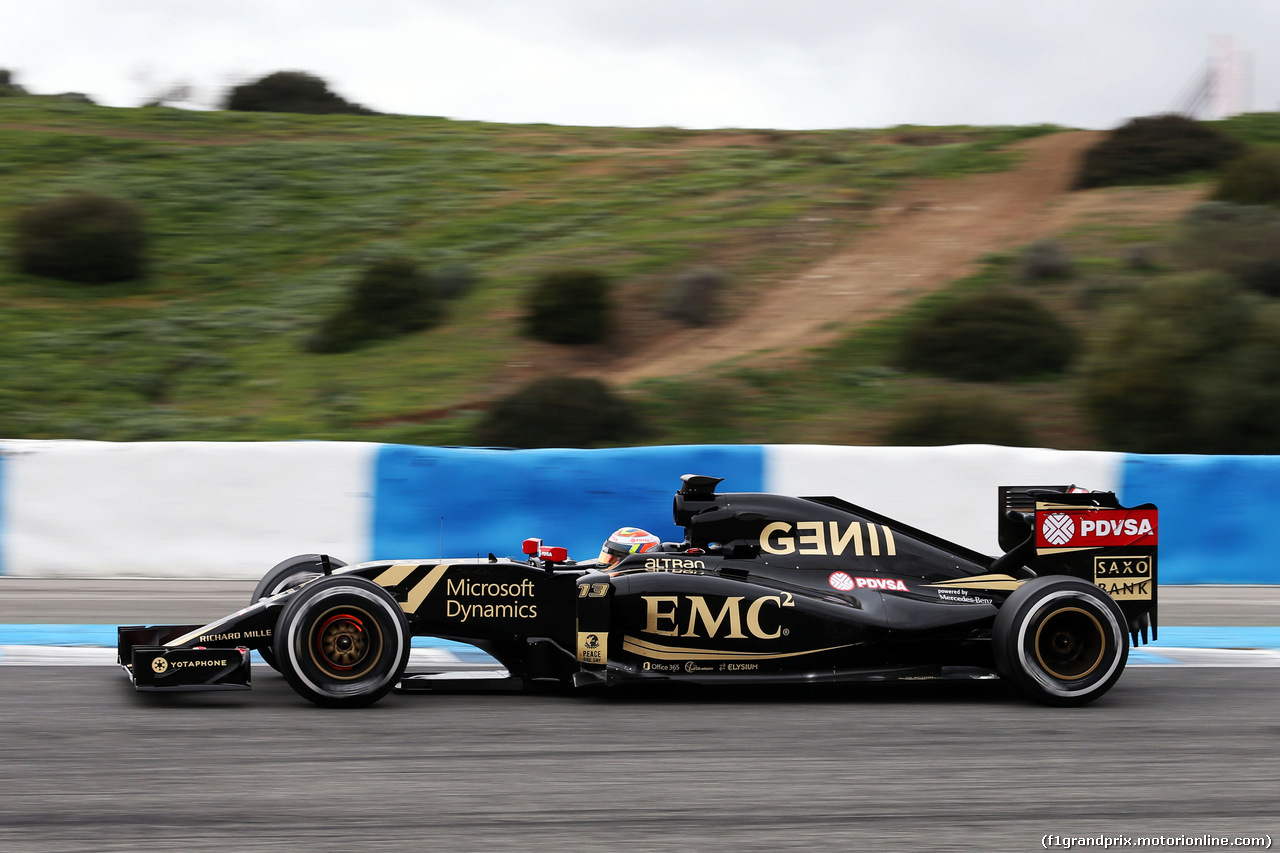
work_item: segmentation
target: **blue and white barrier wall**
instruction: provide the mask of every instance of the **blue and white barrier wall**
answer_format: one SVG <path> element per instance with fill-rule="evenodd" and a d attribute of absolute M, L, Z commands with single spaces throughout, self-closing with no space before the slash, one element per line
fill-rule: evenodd
<path fill-rule="evenodd" d="M 1280 563 L 1270 545 L 1270 520 L 1280 514 L 1280 457 L 1147 456 L 976 445 L 928 448 L 727 445 L 530 451 L 421 447 L 350 442 L 210 443 L 115 443 L 64 441 L 0 441 L 0 573 L 27 577 L 159 577 L 256 578 L 274 563 L 295 553 L 321 552 L 353 563 L 370 559 L 516 555 L 527 536 L 568 547 L 573 558 L 592 559 L 606 535 L 623 524 L 644 527 L 668 540 L 680 538 L 670 516 L 671 497 L 683 472 L 723 476 L 726 491 L 765 491 L 801 495 L 836 495 L 986 553 L 997 553 L 997 485 L 1066 483 L 1117 491 L 1125 504 L 1155 502 L 1161 509 L 1161 580 L 1166 583 L 1280 583 Z"/>

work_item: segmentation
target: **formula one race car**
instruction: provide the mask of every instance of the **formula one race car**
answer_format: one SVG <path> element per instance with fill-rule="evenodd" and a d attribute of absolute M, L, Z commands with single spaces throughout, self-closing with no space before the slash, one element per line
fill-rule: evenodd
<path fill-rule="evenodd" d="M 674 499 L 674 518 L 686 538 L 609 564 L 569 561 L 564 550 L 526 539 L 523 559 L 391 560 L 349 566 L 323 555 L 304 555 L 282 562 L 261 578 L 249 607 L 203 626 L 119 627 L 118 659 L 139 690 L 249 689 L 251 650 L 256 650 L 305 698 L 320 705 L 350 707 L 372 704 L 397 685 L 403 692 L 439 690 L 446 677 L 439 672 L 406 674 L 411 636 L 431 636 L 470 643 L 498 659 L 512 688 L 554 683 L 579 687 L 650 682 L 720 684 L 1007 678 L 1039 702 L 1081 706 L 1113 687 L 1126 664 L 1130 635 L 1136 644 L 1156 629 L 1158 515 L 1153 504 L 1123 509 L 1114 494 L 1064 486 L 999 488 L 999 558 L 986 556 L 837 498 L 715 492 L 721 479 L 686 474 Z"/>

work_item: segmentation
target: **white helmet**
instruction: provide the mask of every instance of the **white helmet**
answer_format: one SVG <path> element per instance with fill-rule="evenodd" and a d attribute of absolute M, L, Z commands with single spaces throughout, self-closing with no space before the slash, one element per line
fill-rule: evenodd
<path fill-rule="evenodd" d="M 641 529 L 630 527 L 623 527 L 614 532 L 605 540 L 598 559 L 603 566 L 612 566 L 625 557 L 634 554 L 646 552 L 655 548 L 659 545 L 660 541 L 658 537 Z"/>

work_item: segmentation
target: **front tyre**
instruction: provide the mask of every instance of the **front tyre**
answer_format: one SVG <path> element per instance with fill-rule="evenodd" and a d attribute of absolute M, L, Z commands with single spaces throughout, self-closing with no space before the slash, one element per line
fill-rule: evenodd
<path fill-rule="evenodd" d="M 408 661 L 410 638 L 407 622 L 401 607 L 389 593 L 363 578 L 348 576 L 331 576 L 316 580 L 289 597 L 275 628 L 274 653 L 281 672 L 296 691 L 311 702 L 328 707 L 362 707 L 376 702 L 398 682 Z"/>
<path fill-rule="evenodd" d="M 998 671 L 1039 702 L 1059 706 L 1079 706 L 1099 698 L 1117 682 L 1127 661 L 1128 643 L 1125 617 L 1116 602 L 1097 586 L 1073 577 L 1054 576 L 1035 578 L 1018 588 L 998 611 L 991 635 Z"/>

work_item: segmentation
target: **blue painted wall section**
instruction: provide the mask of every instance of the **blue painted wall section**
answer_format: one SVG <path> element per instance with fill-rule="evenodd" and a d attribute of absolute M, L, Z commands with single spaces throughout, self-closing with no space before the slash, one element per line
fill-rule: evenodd
<path fill-rule="evenodd" d="M 5 488 L 5 455 L 0 452 L 0 575 L 4 575 L 6 570 L 6 551 L 7 535 L 5 525 L 5 508 L 8 504 L 9 497 Z"/>
<path fill-rule="evenodd" d="M 763 448 L 759 446 L 680 446 L 602 449 L 504 450 L 383 445 L 376 461 L 372 559 L 472 557 L 492 552 L 499 556 L 519 556 L 523 538 L 541 537 L 546 545 L 567 547 L 572 560 L 595 559 L 606 536 L 621 526 L 640 526 L 667 541 L 681 541 L 683 533 L 672 524 L 671 505 L 681 474 L 696 473 L 725 478 L 721 490 L 742 492 L 763 491 Z"/>
<path fill-rule="evenodd" d="M 1277 522 L 1280 518 L 1280 456 L 1209 456 L 1131 455 L 1125 458 L 1120 499 L 1127 505 L 1145 502 L 1156 503 L 1160 512 L 1159 581 L 1168 584 L 1214 584 L 1219 583 L 1280 584 L 1280 552 L 1277 548 Z"/>

